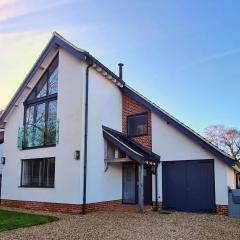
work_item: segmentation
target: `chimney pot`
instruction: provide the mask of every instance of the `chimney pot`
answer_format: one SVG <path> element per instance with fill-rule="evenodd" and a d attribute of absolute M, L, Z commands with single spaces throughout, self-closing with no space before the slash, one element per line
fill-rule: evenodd
<path fill-rule="evenodd" d="M 120 63 L 118 64 L 119 68 L 119 77 L 122 81 L 123 69 L 124 64 L 122 63 Z"/>

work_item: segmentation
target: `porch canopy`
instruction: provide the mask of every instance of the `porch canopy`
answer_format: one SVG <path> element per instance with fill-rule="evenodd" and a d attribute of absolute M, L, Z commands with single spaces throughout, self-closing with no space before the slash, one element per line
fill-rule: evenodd
<path fill-rule="evenodd" d="M 139 210 L 142 214 L 144 211 L 144 165 L 153 165 L 155 170 L 155 191 L 156 211 L 157 209 L 158 196 L 157 189 L 158 191 L 157 182 L 157 171 L 158 165 L 160 161 L 160 156 L 145 148 L 134 141 L 122 133 L 107 127 L 103 125 L 103 136 L 106 141 L 112 144 L 115 148 L 120 150 L 125 153 L 127 157 L 118 159 L 114 158 L 105 160 L 106 164 L 116 162 L 122 162 L 128 159 L 132 160 L 138 163 L 138 200 Z"/>
<path fill-rule="evenodd" d="M 112 129 L 105 126 L 103 126 L 103 137 L 117 148 L 124 152 L 125 154 L 133 160 L 139 163 L 140 164 L 148 164 L 155 165 L 159 163 L 160 161 L 160 156 L 159 156 L 151 151 L 143 147 L 134 141 L 132 140 L 122 133 Z"/>

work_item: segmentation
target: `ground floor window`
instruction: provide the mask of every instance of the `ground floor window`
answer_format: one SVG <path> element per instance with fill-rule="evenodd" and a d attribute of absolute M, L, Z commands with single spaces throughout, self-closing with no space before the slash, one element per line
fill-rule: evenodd
<path fill-rule="evenodd" d="M 40 159 L 28 159 L 22 160 L 21 179 L 21 186 L 24 187 L 54 187 L 55 169 L 55 158 L 42 158 Z"/>

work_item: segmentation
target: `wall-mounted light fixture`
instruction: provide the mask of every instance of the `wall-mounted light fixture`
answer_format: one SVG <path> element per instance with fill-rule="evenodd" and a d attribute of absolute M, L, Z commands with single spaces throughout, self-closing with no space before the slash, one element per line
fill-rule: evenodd
<path fill-rule="evenodd" d="M 6 157 L 1 157 L 1 164 L 4 165 L 5 165 L 6 159 Z"/>
<path fill-rule="evenodd" d="M 77 149 L 74 153 L 74 159 L 76 160 L 80 160 L 80 151 L 78 150 Z"/>

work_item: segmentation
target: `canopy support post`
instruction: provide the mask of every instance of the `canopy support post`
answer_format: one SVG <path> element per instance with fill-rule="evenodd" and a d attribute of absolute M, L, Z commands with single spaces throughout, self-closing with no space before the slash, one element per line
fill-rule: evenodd
<path fill-rule="evenodd" d="M 144 164 L 139 164 L 138 167 L 138 201 L 139 209 L 140 213 L 144 213 Z"/>
<path fill-rule="evenodd" d="M 155 211 L 158 211 L 158 162 L 155 167 Z"/>

